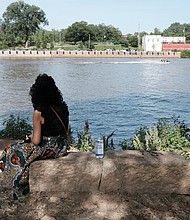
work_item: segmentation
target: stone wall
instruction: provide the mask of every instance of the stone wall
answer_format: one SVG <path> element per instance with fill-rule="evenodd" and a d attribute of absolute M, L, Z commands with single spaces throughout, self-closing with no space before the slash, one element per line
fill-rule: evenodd
<path fill-rule="evenodd" d="M 31 192 L 45 192 L 49 194 L 60 193 L 65 192 L 66 194 L 81 193 L 99 192 L 108 194 L 109 193 L 115 194 L 120 193 L 129 193 L 140 194 L 144 193 L 151 194 L 166 194 L 170 193 L 183 194 L 190 194 L 190 161 L 174 153 L 166 152 L 144 153 L 136 151 L 125 151 L 121 152 L 107 152 L 103 159 L 96 159 L 94 154 L 90 153 L 83 153 L 79 152 L 75 153 L 70 153 L 65 157 L 54 160 L 46 160 L 34 162 L 31 166 L 30 171 L 30 182 Z"/>
<path fill-rule="evenodd" d="M 29 59 L 34 58 L 32 59 L 39 58 L 90 58 L 161 58 L 180 58 L 181 53 L 179 52 L 149 52 L 139 51 L 135 52 L 121 51 L 73 51 L 61 51 L 51 50 L 53 51 L 47 50 L 40 51 L 34 50 L 0 50 L 0 58 L 3 59 L 16 59 L 14 58 L 21 59 Z"/>

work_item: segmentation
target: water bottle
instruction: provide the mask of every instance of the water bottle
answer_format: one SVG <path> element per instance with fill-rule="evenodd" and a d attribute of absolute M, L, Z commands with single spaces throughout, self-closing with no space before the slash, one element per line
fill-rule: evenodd
<path fill-rule="evenodd" d="M 102 138 L 98 138 L 98 140 L 96 142 L 95 150 L 96 158 L 103 158 L 104 156 L 104 148 L 103 139 Z"/>

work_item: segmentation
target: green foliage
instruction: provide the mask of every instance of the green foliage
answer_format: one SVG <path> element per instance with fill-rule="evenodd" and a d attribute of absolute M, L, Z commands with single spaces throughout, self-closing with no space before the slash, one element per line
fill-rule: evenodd
<path fill-rule="evenodd" d="M 125 139 L 118 144 L 123 150 L 127 150 L 152 151 L 168 151 L 175 152 L 185 157 L 190 159 L 190 130 L 184 122 L 185 121 L 181 121 L 179 117 L 172 117 L 170 120 L 165 118 L 160 118 L 153 128 L 149 128 L 145 126 L 138 129 L 133 137 L 129 140 Z M 17 116 L 10 115 L 9 118 L 3 120 L 4 129 L 0 131 L 0 137 L 3 138 L 20 139 L 24 139 L 26 135 L 31 133 L 32 129 L 31 125 L 27 123 L 28 119 Z M 89 124 L 86 119 L 83 133 L 78 131 L 78 142 L 76 143 L 73 137 L 72 132 L 70 127 L 69 130 L 69 145 L 75 147 L 80 151 L 85 152 L 92 152 L 95 146 L 95 141 L 93 141 L 90 133 L 89 132 Z M 107 136 L 103 136 L 104 146 L 104 150 L 115 150 L 112 137 L 115 131 Z"/>
<path fill-rule="evenodd" d="M 178 117 L 173 117 L 172 116 L 171 121 L 166 119 L 167 118 L 160 118 L 157 123 L 153 126 L 153 128 L 142 127 L 139 129 L 131 140 L 125 140 L 119 143 L 119 145 L 123 150 L 132 149 L 143 151 L 170 151 L 175 152 L 186 157 L 186 158 L 190 158 L 190 142 L 186 137 L 186 135 L 188 131 L 188 129 L 184 121 L 180 121 Z"/>
<path fill-rule="evenodd" d="M 121 39 L 120 43 L 122 47 L 123 46 L 124 48 L 128 48 L 129 44 L 128 40 L 126 39 Z"/>
<path fill-rule="evenodd" d="M 75 44 L 81 42 L 84 44 L 89 42 L 89 38 L 91 43 L 94 42 L 100 42 L 104 41 L 111 42 L 115 42 L 113 43 L 119 42 L 122 36 L 121 32 L 116 28 L 112 26 L 111 25 L 107 26 L 103 24 L 99 25 L 94 25 L 86 23 L 88 22 L 83 21 L 79 22 L 76 22 L 74 23 L 66 29 L 65 34 L 65 40 L 68 42 L 72 42 Z"/>
<path fill-rule="evenodd" d="M 190 58 L 190 50 L 184 50 L 186 51 L 181 51 L 181 58 Z"/>
<path fill-rule="evenodd" d="M 68 27 L 65 35 L 65 40 L 69 42 L 74 42 L 76 45 L 76 43 L 82 41 L 80 42 L 84 42 L 83 43 L 88 41 L 89 39 L 90 30 L 88 26 L 88 23 L 84 21 L 80 21 L 82 22 L 76 22 L 72 24 L 72 25 Z"/>
<path fill-rule="evenodd" d="M 28 41 L 31 35 L 32 36 L 38 30 L 40 29 L 40 24 L 47 25 L 48 23 L 45 13 L 38 7 L 34 5 L 30 6 L 32 5 L 27 4 L 22 1 L 18 1 L 18 2 L 11 3 L 3 14 L 2 28 L 6 36 L 6 38 L 8 38 L 10 46 L 14 44 L 12 43 L 23 43 L 27 46 Z"/>
<path fill-rule="evenodd" d="M 154 30 L 153 34 L 156 35 L 161 35 L 162 34 L 159 28 L 154 28 Z"/>
<path fill-rule="evenodd" d="M 50 44 L 50 49 L 52 50 L 54 47 L 54 45 L 52 41 Z"/>
<path fill-rule="evenodd" d="M 89 152 L 90 150 L 90 152 L 94 149 L 94 145 L 90 134 L 89 131 L 89 125 L 87 120 L 85 121 L 84 132 L 78 132 L 78 142 L 77 147 L 80 151 L 85 152 Z"/>
<path fill-rule="evenodd" d="M 24 118 L 22 118 L 19 116 L 16 117 L 12 115 L 9 115 L 11 116 L 7 119 L 5 119 L 3 120 L 3 124 L 5 127 L 4 129 L 0 131 L 0 137 L 4 138 L 19 139 L 25 139 L 25 136 L 29 134 L 31 134 L 32 128 L 33 127 L 29 124 L 27 122 L 28 119 Z"/>
<path fill-rule="evenodd" d="M 190 24 L 185 24 L 187 23 L 181 24 L 179 22 L 175 22 L 171 24 L 168 28 L 163 31 L 163 35 L 166 36 L 185 36 L 186 38 L 186 42 L 189 43 L 190 41 Z"/>
<path fill-rule="evenodd" d="M 120 146 L 122 150 L 134 150 L 134 149 L 132 145 L 131 140 L 125 139 L 119 142 L 119 148 Z"/>
<path fill-rule="evenodd" d="M 182 36 L 183 32 L 184 26 L 179 23 L 180 22 L 174 22 L 176 23 L 172 23 L 168 28 L 164 30 L 163 34 L 165 35 L 163 36 Z"/>
<path fill-rule="evenodd" d="M 133 36 L 128 36 L 128 42 L 131 47 L 133 47 L 137 48 L 138 46 L 138 36 L 131 35 Z"/>
<path fill-rule="evenodd" d="M 85 152 L 92 152 L 95 147 L 95 144 L 96 140 L 92 140 L 91 134 L 89 132 L 89 124 L 87 120 L 85 121 L 84 132 L 78 132 L 78 143 L 76 145 L 78 149 L 79 150 Z M 110 138 L 114 135 L 114 130 L 110 135 L 101 137 L 103 138 L 104 149 L 105 151 L 109 150 L 113 150 L 115 149 L 114 146 L 113 139 Z"/>
<path fill-rule="evenodd" d="M 158 129 L 155 127 L 154 126 L 153 130 L 146 130 L 142 132 L 146 135 L 144 135 L 144 139 L 142 143 L 141 141 L 137 135 L 134 136 L 136 137 L 134 137 L 132 142 L 134 147 L 134 149 L 142 151 L 154 151 L 158 148 L 160 147 L 160 139 L 158 135 Z"/>

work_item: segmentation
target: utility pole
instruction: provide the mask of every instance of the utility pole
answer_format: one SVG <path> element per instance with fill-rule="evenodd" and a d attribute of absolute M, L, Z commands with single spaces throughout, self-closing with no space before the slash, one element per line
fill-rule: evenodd
<path fill-rule="evenodd" d="M 139 21 L 138 28 L 138 50 L 140 50 L 140 23 Z"/>

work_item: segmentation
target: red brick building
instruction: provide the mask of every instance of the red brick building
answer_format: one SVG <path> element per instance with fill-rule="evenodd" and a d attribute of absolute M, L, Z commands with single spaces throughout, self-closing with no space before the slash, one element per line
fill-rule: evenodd
<path fill-rule="evenodd" d="M 190 44 L 182 43 L 174 43 L 176 44 L 172 43 L 163 43 L 162 46 L 162 51 L 166 51 L 181 50 L 190 50 Z"/>

